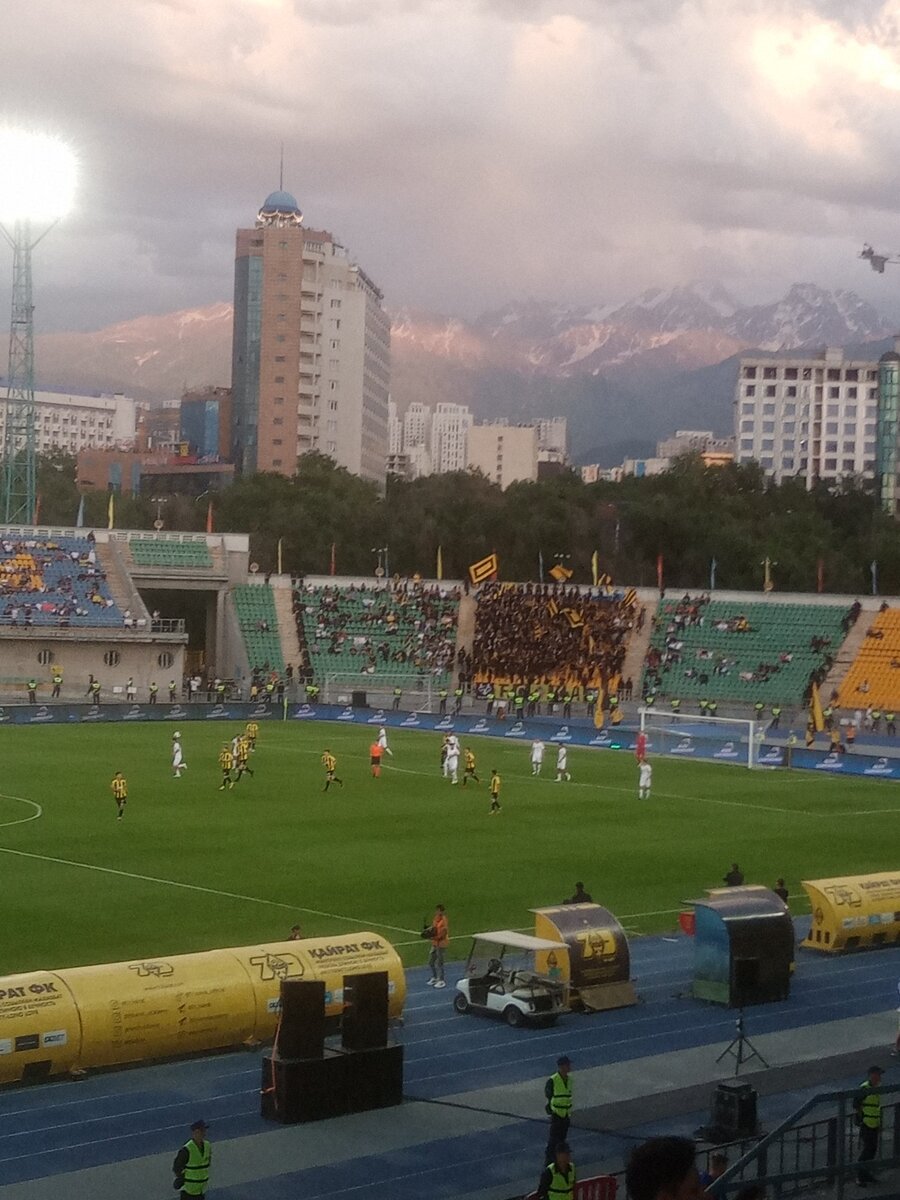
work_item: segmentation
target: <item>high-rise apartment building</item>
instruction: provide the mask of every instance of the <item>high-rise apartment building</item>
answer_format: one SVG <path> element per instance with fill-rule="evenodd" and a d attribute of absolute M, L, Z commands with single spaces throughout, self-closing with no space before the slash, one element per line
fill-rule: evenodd
<path fill-rule="evenodd" d="M 510 425 L 503 420 L 492 423 L 473 425 L 468 432 L 468 468 L 481 471 L 489 480 L 504 489 L 515 481 L 535 481 L 538 477 L 538 461 L 539 433 L 536 426 Z"/>
<path fill-rule="evenodd" d="M 810 490 L 817 479 L 832 482 L 854 474 L 871 480 L 876 473 L 879 364 L 870 360 L 845 360 L 841 349 L 829 348 L 816 355 L 793 354 L 775 357 L 745 357 L 741 359 L 735 399 L 736 459 L 740 462 L 756 461 L 776 481 L 795 475 L 803 475 Z"/>
<path fill-rule="evenodd" d="M 423 446 L 430 450 L 433 414 L 430 407 L 423 403 L 416 401 L 409 405 L 403 419 L 403 442 L 404 448 L 408 449 L 414 446 Z"/>
<path fill-rule="evenodd" d="M 135 442 L 139 406 L 135 399 L 119 394 L 79 394 L 57 390 L 43 389 L 35 391 L 35 432 L 37 453 L 47 453 L 58 449 L 74 454 L 86 448 L 100 449 L 131 448 Z M 2 440 L 8 406 L 0 403 L 0 444 Z"/>
<path fill-rule="evenodd" d="M 473 423 L 471 410 L 466 406 L 453 403 L 438 403 L 435 409 L 431 427 L 431 464 L 433 473 L 438 474 L 465 470 L 468 464 L 468 433 Z"/>
<path fill-rule="evenodd" d="M 299 456 L 312 451 L 322 452 L 353 473 L 383 485 L 388 451 L 388 402 L 390 383 L 390 321 L 382 305 L 381 292 L 329 232 L 306 229 L 296 199 L 285 191 L 272 192 L 259 211 L 254 229 L 238 229 L 236 247 L 232 384 L 234 462 L 240 470 L 294 474 Z"/>

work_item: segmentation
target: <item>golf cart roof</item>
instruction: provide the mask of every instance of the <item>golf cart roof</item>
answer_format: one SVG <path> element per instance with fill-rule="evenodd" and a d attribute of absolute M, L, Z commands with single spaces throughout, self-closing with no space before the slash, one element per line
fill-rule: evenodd
<path fill-rule="evenodd" d="M 533 951 L 548 951 L 568 948 L 566 943 L 540 938 L 510 930 L 500 930 L 489 932 L 472 934 L 474 940 L 517 949 Z"/>

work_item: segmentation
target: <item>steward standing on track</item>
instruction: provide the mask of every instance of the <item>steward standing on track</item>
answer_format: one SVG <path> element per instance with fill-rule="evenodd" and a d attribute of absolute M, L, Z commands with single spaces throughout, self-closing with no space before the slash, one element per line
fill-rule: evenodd
<path fill-rule="evenodd" d="M 181 1200 L 205 1195 L 207 1190 L 211 1163 L 211 1146 L 205 1136 L 208 1126 L 204 1120 L 196 1120 L 191 1127 L 191 1137 L 178 1152 L 173 1163 L 173 1171 L 175 1175 L 175 1187 L 180 1189 Z"/>
<path fill-rule="evenodd" d="M 561 1143 L 565 1143 L 568 1133 L 572 1108 L 572 1083 L 570 1077 L 570 1059 L 564 1055 L 557 1059 L 557 1071 L 547 1080 L 544 1090 L 546 1101 L 546 1111 L 550 1117 L 550 1126 L 545 1161 L 549 1163 L 554 1160 L 557 1149 Z"/>
<path fill-rule="evenodd" d="M 573 1200 L 576 1180 L 576 1171 L 570 1157 L 570 1149 L 568 1143 L 560 1142 L 556 1148 L 555 1154 L 541 1175 L 536 1194 L 537 1200 Z"/>

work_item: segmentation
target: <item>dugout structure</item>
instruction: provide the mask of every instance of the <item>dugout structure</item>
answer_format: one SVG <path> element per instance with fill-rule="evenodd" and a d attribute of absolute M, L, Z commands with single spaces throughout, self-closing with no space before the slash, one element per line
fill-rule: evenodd
<path fill-rule="evenodd" d="M 794 932 L 790 914 L 781 899 L 766 887 L 750 886 L 715 889 L 705 898 L 691 901 L 694 907 L 694 942 L 695 962 L 692 996 L 736 1008 L 786 999 L 789 994 L 794 945 Z"/>
<path fill-rule="evenodd" d="M 552 978 L 558 978 L 569 985 L 569 1005 L 589 1011 L 603 1011 L 632 1005 L 638 1002 L 630 976 L 630 951 L 624 929 L 608 909 L 592 902 L 534 909 L 536 936 L 565 944 L 569 954 L 558 955 L 553 951 L 538 954 L 538 969 Z"/>
<path fill-rule="evenodd" d="M 284 980 L 318 980 L 323 984 L 324 1020 L 334 1022 L 344 1015 L 344 975 L 387 971 L 389 1016 L 400 1017 L 405 997 L 405 977 L 399 955 L 381 935 L 366 931 L 347 935 L 214 950 L 199 953 L 51 971 L 40 971 L 0 978 L 0 1083 L 33 1082 L 68 1072 L 177 1057 L 268 1041 L 274 1037 L 280 1011 L 280 988 Z"/>
<path fill-rule="evenodd" d="M 886 872 L 877 874 L 850 876 L 801 882 L 810 900 L 812 915 L 810 930 L 802 944 L 804 948 L 833 953 L 843 953 L 858 950 L 897 946 L 900 942 L 900 872 Z"/>

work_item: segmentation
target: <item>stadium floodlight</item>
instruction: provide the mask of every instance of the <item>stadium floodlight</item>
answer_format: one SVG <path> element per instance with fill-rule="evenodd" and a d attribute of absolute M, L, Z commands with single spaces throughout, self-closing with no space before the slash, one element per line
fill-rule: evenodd
<path fill-rule="evenodd" d="M 0 130 L 0 230 L 13 251 L 12 303 L 6 397 L 6 415 L 0 495 L 0 513 L 7 524 L 30 524 L 36 520 L 36 422 L 34 394 L 34 352 L 32 252 L 54 224 L 71 210 L 74 198 L 77 170 L 75 155 L 65 143 L 43 134 L 8 128 Z"/>

